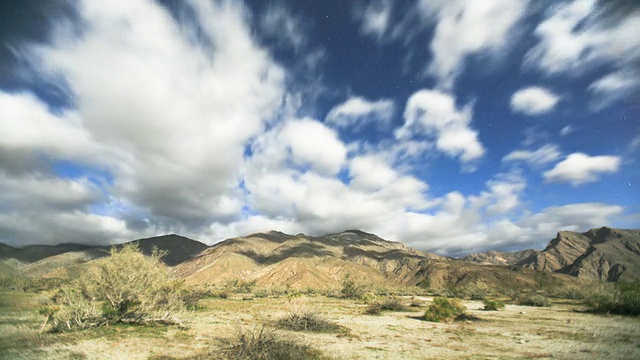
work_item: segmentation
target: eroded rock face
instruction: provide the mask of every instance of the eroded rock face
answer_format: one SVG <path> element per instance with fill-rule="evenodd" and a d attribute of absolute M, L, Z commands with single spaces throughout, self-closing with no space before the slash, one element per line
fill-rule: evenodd
<path fill-rule="evenodd" d="M 510 265 L 514 265 L 527 258 L 538 253 L 536 250 L 529 249 L 515 252 L 505 252 L 492 250 L 485 252 L 472 254 L 459 258 L 461 260 L 482 265 L 498 265 L 503 266 Z"/>
<path fill-rule="evenodd" d="M 551 241 L 545 250 L 519 262 L 518 265 L 535 269 L 563 273 L 582 278 L 610 281 L 617 281 L 621 279 L 634 279 L 640 277 L 640 230 L 626 230 L 605 227 L 596 229 L 592 229 L 584 233 L 565 231 L 559 232 L 556 238 Z"/>

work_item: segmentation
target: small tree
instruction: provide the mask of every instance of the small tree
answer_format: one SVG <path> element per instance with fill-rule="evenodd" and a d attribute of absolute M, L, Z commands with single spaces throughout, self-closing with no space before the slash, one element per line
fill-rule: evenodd
<path fill-rule="evenodd" d="M 117 323 L 131 323 L 142 324 L 152 322 L 170 324 L 178 323 L 171 315 L 185 308 L 183 298 L 185 294 L 182 282 L 171 277 L 166 267 L 160 260 L 166 253 L 154 251 L 150 257 L 144 256 L 136 245 L 127 244 L 119 248 L 115 247 L 111 249 L 110 256 L 96 261 L 96 266 L 91 268 L 69 286 L 62 289 L 53 299 L 58 308 L 51 316 L 55 330 L 62 331 L 85 328 Z"/>

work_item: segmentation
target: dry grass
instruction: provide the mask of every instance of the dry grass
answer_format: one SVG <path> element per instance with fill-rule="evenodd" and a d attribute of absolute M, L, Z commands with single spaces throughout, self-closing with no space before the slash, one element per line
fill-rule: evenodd
<path fill-rule="evenodd" d="M 481 301 L 464 301 L 468 314 L 483 317 L 479 322 L 467 320 L 451 323 L 437 323 L 422 321 L 415 313 L 385 312 L 378 316 L 367 316 L 362 313 L 366 306 L 350 300 L 319 296 L 306 298 L 304 306 L 316 309 L 325 319 L 349 329 L 348 333 L 327 333 L 279 331 L 269 327 L 259 330 L 266 324 L 273 324 L 293 311 L 292 300 L 284 298 L 257 298 L 252 301 L 243 301 L 238 295 L 227 299 L 208 298 L 201 301 L 200 310 L 184 314 L 191 327 L 185 330 L 169 326 L 142 326 L 118 325 L 71 333 L 38 333 L 44 319 L 37 311 L 44 296 L 19 292 L 0 293 L 0 358 L 5 359 L 199 359 L 216 359 L 225 354 L 229 357 L 251 342 L 262 345 L 271 338 L 281 348 L 292 348 L 301 355 L 307 350 L 319 357 L 324 356 L 336 359 L 484 359 L 541 358 L 590 359 L 594 358 L 625 359 L 640 358 L 640 318 L 574 312 L 577 303 L 565 304 L 555 302 L 552 308 L 543 308 L 509 305 L 501 312 L 486 312 Z M 418 301 L 429 304 L 432 299 L 425 297 L 399 297 L 402 302 Z"/>

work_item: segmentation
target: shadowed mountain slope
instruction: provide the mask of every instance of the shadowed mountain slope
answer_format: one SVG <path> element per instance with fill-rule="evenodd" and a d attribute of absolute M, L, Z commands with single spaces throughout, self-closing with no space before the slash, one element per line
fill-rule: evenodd
<path fill-rule="evenodd" d="M 518 265 L 537 270 L 544 270 L 567 274 L 587 279 L 596 279 L 608 281 L 617 281 L 621 279 L 631 280 L 640 277 L 640 230 L 633 230 L 613 229 L 606 227 L 592 229 L 584 233 L 580 233 L 568 231 L 561 231 L 548 245 L 544 250 L 518 262 Z"/>

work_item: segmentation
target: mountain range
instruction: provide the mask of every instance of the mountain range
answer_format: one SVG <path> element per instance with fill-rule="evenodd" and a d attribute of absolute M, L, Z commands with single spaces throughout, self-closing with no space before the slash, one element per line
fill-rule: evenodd
<path fill-rule="evenodd" d="M 176 275 L 193 284 L 223 284 L 230 281 L 246 281 L 261 286 L 277 285 L 297 288 L 336 289 L 346 277 L 362 284 L 388 286 L 427 286 L 433 288 L 447 288 L 453 286 L 482 289 L 497 287 L 535 288 L 541 274 L 545 274 L 546 283 L 561 285 L 575 283 L 576 279 L 613 281 L 636 279 L 640 274 L 640 230 L 623 230 L 603 227 L 582 233 L 561 230 L 543 251 L 529 250 L 514 252 L 492 251 L 474 254 L 455 259 L 417 250 L 359 230 L 351 230 L 323 236 L 291 235 L 275 231 L 228 239 L 211 246 L 175 234 L 136 240 L 141 250 L 148 255 L 155 248 L 169 252 L 163 259 Z M 0 273 L 19 271 L 32 276 L 55 277 L 68 277 L 80 271 L 93 260 L 106 256 L 111 246 L 92 246 L 72 244 L 26 246 L 17 248 L 0 244 Z"/>

